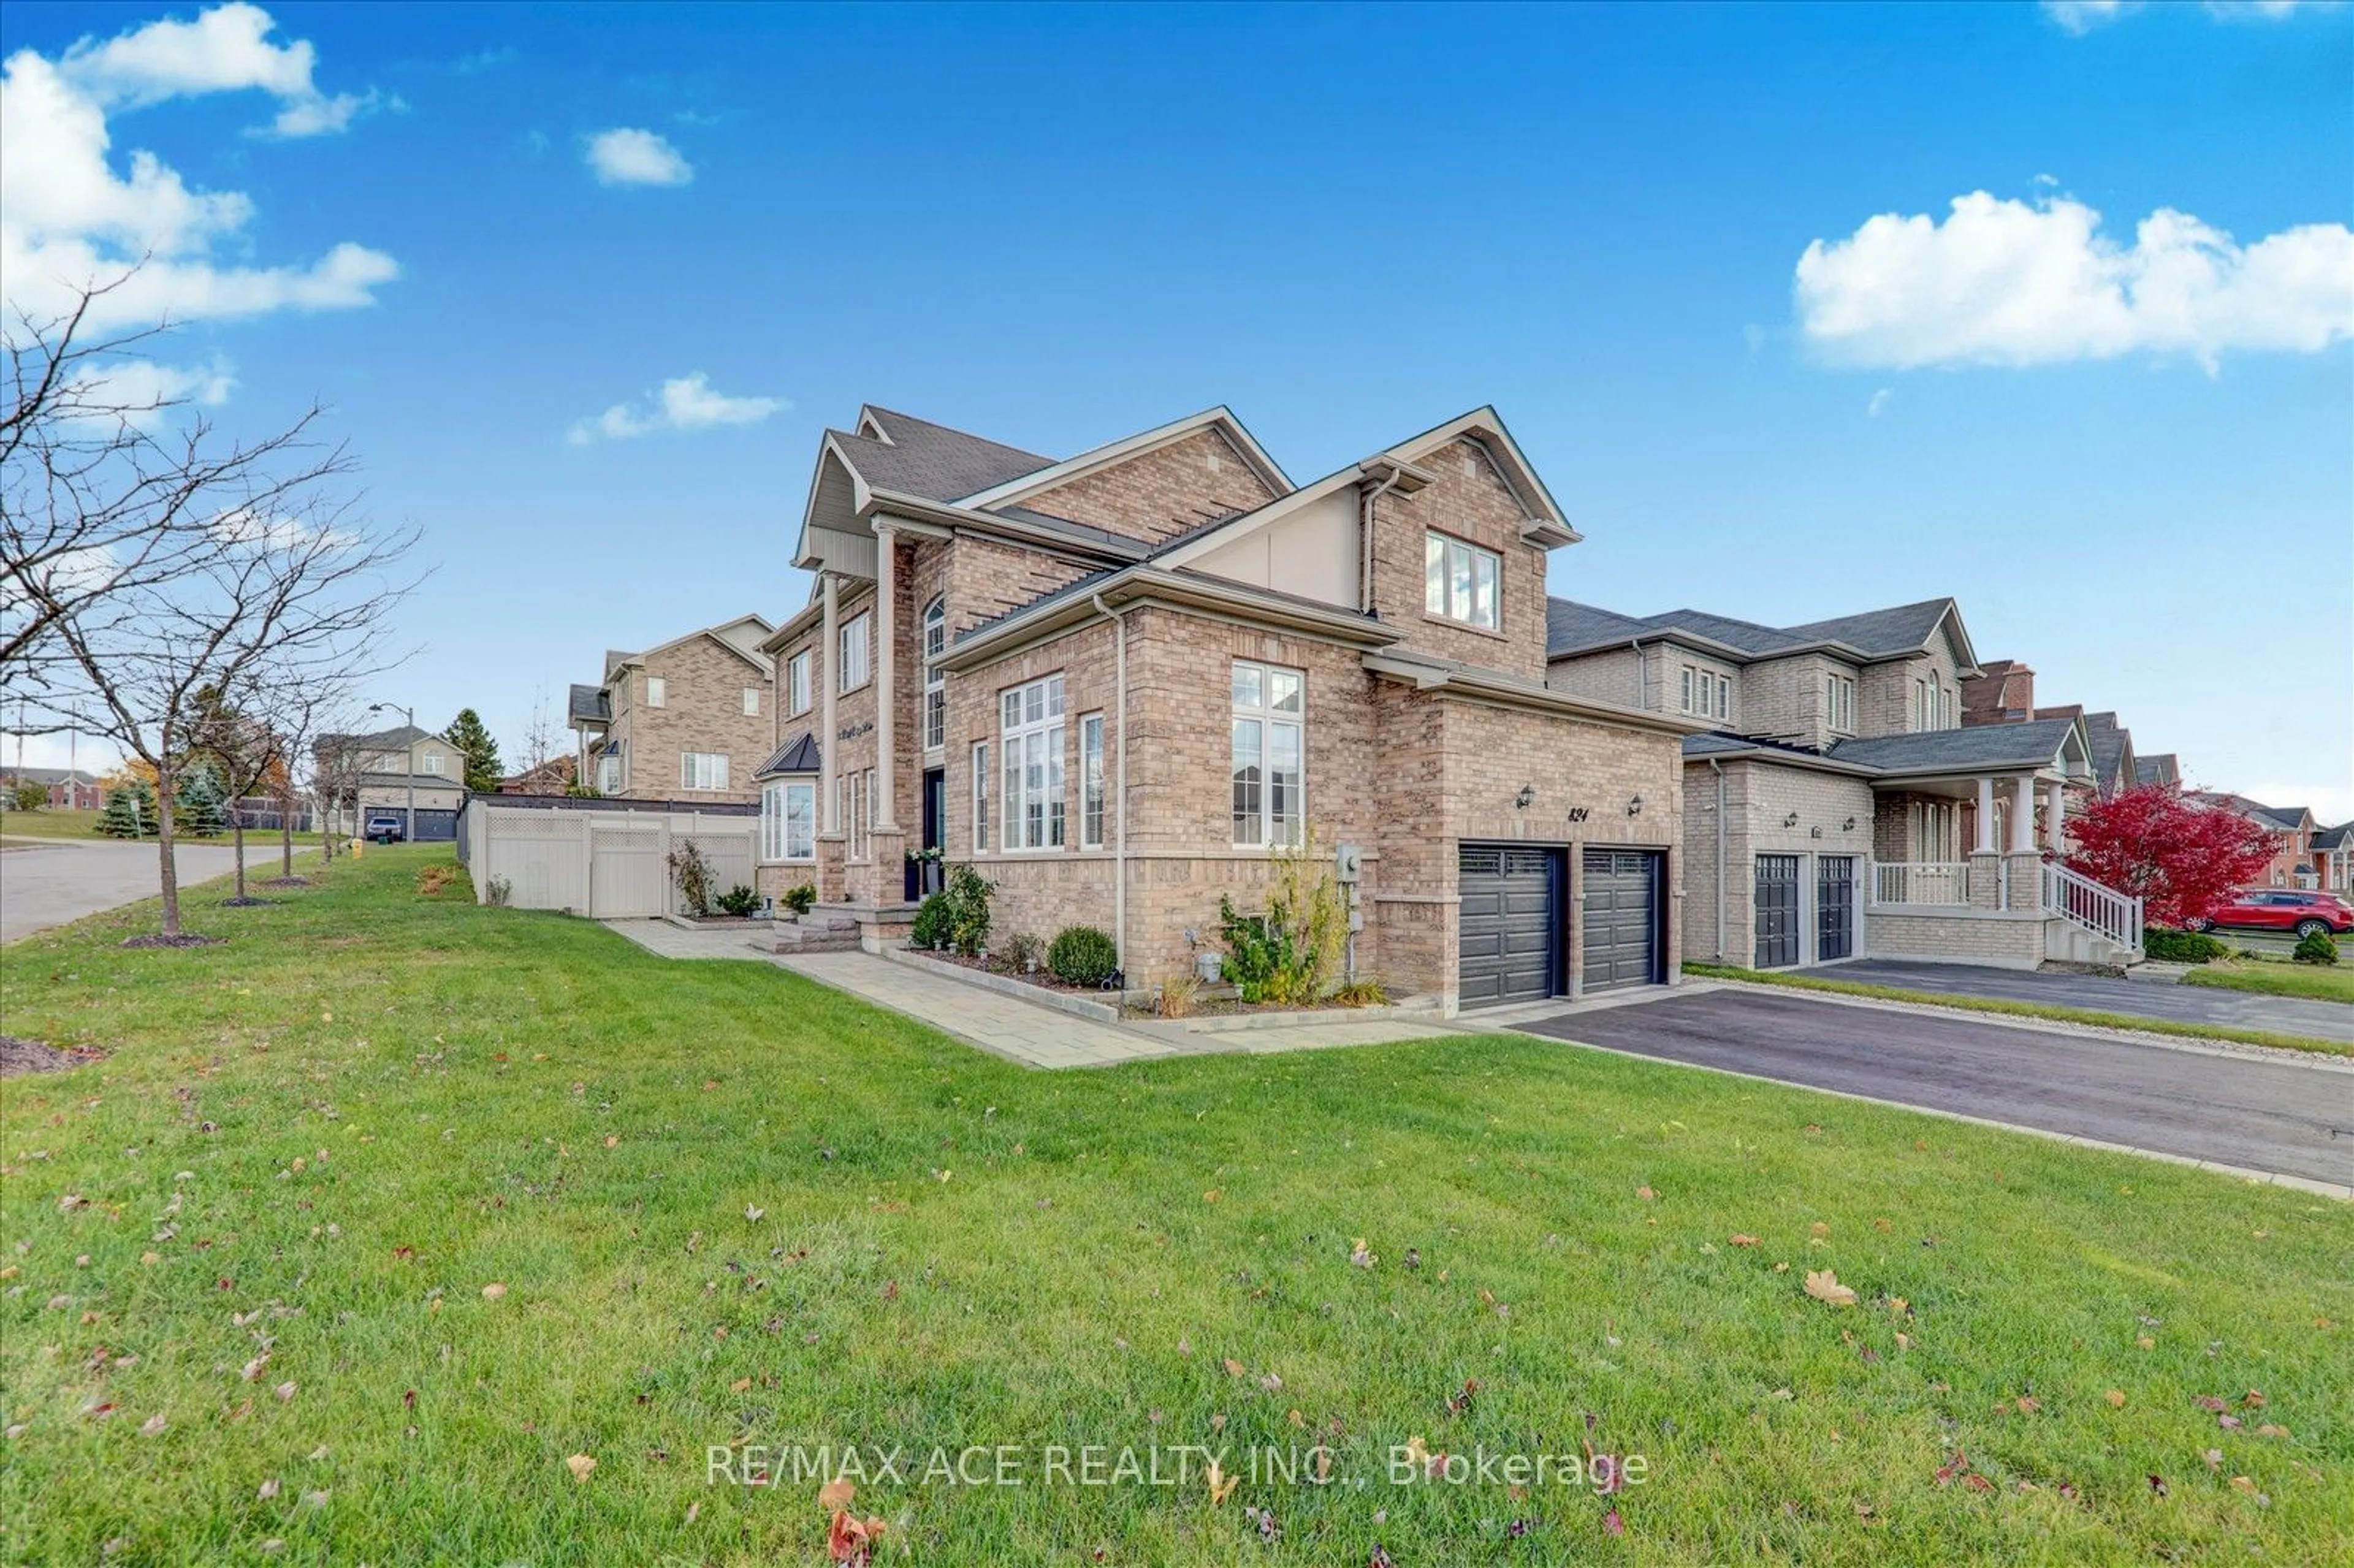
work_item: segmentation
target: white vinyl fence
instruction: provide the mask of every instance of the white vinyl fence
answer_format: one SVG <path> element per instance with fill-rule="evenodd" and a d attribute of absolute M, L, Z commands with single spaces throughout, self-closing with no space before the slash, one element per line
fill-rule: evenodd
<path fill-rule="evenodd" d="M 754 886 L 756 818 L 694 812 L 546 809 L 495 806 L 479 798 L 470 801 L 465 815 L 465 853 L 480 901 L 488 901 L 493 882 L 504 881 L 512 907 L 554 909 L 601 918 L 652 917 L 681 912 L 667 862 L 674 846 L 689 841 L 700 847 L 712 867 L 714 896 L 738 885 Z"/>

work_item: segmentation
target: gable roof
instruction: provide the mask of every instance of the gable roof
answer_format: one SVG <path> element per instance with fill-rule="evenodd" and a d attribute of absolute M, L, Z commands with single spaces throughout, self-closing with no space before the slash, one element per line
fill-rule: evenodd
<path fill-rule="evenodd" d="M 609 684 L 620 668 L 631 664 L 642 665 L 653 656 L 701 638 L 709 638 L 769 677 L 773 675 L 769 664 L 758 655 L 762 643 L 775 629 L 763 616 L 748 614 L 730 620 L 697 630 L 657 644 L 641 652 L 607 650 L 604 680 Z"/>
<path fill-rule="evenodd" d="M 405 748 L 421 740 L 440 738 L 422 728 L 408 724 L 376 732 L 322 734 L 316 740 L 313 750 L 329 752 L 363 748 L 380 750 Z"/>
<path fill-rule="evenodd" d="M 2179 783 L 2179 770 L 2177 754 L 2166 753 L 2137 758 L 2136 768 L 2137 783 Z"/>
<path fill-rule="evenodd" d="M 1862 763 L 1887 774 L 1984 770 L 2005 768 L 2041 768 L 2062 760 L 2078 731 L 2074 720 L 2053 719 L 2015 724 L 1984 726 L 1840 740 L 1824 753 L 1835 760 Z"/>
<path fill-rule="evenodd" d="M 945 503 L 1053 466 L 1055 460 L 914 417 L 865 405 L 854 432 L 826 431 L 845 460 L 869 486 Z"/>
<path fill-rule="evenodd" d="M 603 685 L 573 683 L 568 685 L 567 718 L 574 726 L 585 723 L 610 723 L 611 714 L 610 696 Z"/>
<path fill-rule="evenodd" d="M 2120 726 L 2114 711 L 2084 715 L 2093 764 L 2096 777 L 2105 784 L 2126 781 L 2121 777 L 2126 758 L 2131 756 L 2130 732 Z"/>
<path fill-rule="evenodd" d="M 1117 440 L 1062 461 L 952 496 L 936 497 L 978 510 L 998 510 L 1027 495 L 1046 490 L 1204 430 L 1217 431 L 1277 496 L 1287 494 L 1295 488 L 1289 479 L 1229 408 L 1222 405 Z"/>
<path fill-rule="evenodd" d="M 1903 657 L 1926 648 L 1941 628 L 1949 628 L 1959 666 L 1965 674 L 1976 669 L 1974 655 L 1954 599 L 1948 597 L 1778 628 L 1691 608 L 1638 618 L 1565 599 L 1548 599 L 1548 658 L 1563 658 L 1627 643 L 1638 638 L 1671 640 L 1740 663 L 1820 649 L 1867 661 Z"/>
<path fill-rule="evenodd" d="M 2280 832 L 2301 831 L 2315 821 L 2309 810 L 2304 807 L 2273 807 L 2229 791 L 2201 791 L 2196 793 L 2196 799 L 2239 812 Z"/>
<path fill-rule="evenodd" d="M 96 785 L 99 781 L 97 776 L 87 770 L 40 767 L 11 767 L 0 768 L 0 777 L 22 782 L 52 786 L 69 782 L 80 785 Z"/>
<path fill-rule="evenodd" d="M 2349 846 L 2349 839 L 2354 839 L 2354 821 L 2330 827 L 2317 829 L 2312 839 L 2312 848 L 2317 851 L 2343 849 Z"/>

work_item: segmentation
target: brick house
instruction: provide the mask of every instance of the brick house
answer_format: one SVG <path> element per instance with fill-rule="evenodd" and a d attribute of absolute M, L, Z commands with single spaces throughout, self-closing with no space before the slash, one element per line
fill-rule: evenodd
<path fill-rule="evenodd" d="M 2316 829 L 2310 838 L 2310 850 L 2317 874 L 2317 886 L 2323 890 L 2344 894 L 2354 889 L 2354 821 L 2331 827 Z"/>
<path fill-rule="evenodd" d="M 1217 951 L 1220 897 L 1259 909 L 1279 850 L 1358 846 L 1353 969 L 1449 1008 L 1674 980 L 1680 953 L 1681 738 L 1702 726 L 1681 716 L 1553 689 L 1546 683 L 1545 573 L 1549 554 L 1579 539 L 1492 408 L 1473 411 L 1306 485 L 1295 485 L 1229 411 L 1219 408 L 1058 461 L 873 407 L 821 442 L 794 562 L 817 577 L 811 602 L 765 641 L 778 696 L 773 755 L 762 766 L 761 890 L 807 883 L 873 947 L 903 934 L 932 855 L 972 863 L 995 883 L 994 931 L 1048 937 L 1071 923 L 1111 933 L 1130 985 L 1150 985 Z"/>
<path fill-rule="evenodd" d="M 1640 618 L 1562 599 L 1551 603 L 1549 662 L 1554 686 L 1704 721 L 1709 730 L 1684 740 L 1685 952 L 1695 959 L 1766 969 L 1874 956 L 2035 967 L 2048 960 L 2124 963 L 2138 956 L 2139 914 L 2132 901 L 2046 862 L 2062 845 L 2070 794 L 2094 787 L 2093 745 L 2081 718 L 2037 715 L 2023 666 L 1981 669 L 1955 601 L 1938 599 L 1781 628 L 1689 609 Z M 1979 715 L 2013 712 L 1999 722 L 1970 723 L 1974 690 Z"/>
<path fill-rule="evenodd" d="M 2188 797 L 2192 802 L 2234 812 L 2258 824 L 2273 835 L 2275 847 L 2274 858 L 2259 878 L 2259 885 L 2308 889 L 2322 887 L 2322 867 L 2316 860 L 2316 838 L 2331 831 L 2320 828 L 2311 811 L 2304 807 L 2274 807 L 2229 791 L 2194 791 Z"/>
<path fill-rule="evenodd" d="M 104 792 L 97 777 L 84 770 L 49 768 L 26 767 L 0 770 L 0 787 L 11 791 L 19 784 L 37 784 L 46 789 L 48 810 L 102 810 Z"/>
<path fill-rule="evenodd" d="M 572 684 L 567 708 L 588 784 L 600 795 L 623 799 L 747 803 L 758 799 L 753 774 L 770 751 L 774 726 L 771 666 L 760 645 L 775 628 L 759 615 L 748 615 L 663 642 L 642 652 L 608 651 L 599 684 Z"/>

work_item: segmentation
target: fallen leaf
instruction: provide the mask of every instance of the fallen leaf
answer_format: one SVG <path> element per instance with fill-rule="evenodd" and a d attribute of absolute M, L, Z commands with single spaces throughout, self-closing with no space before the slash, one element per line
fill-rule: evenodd
<path fill-rule="evenodd" d="M 2266 1423 L 2255 1428 L 2255 1435 L 2260 1437 L 2287 1439 L 2291 1435 L 2289 1430 L 2284 1426 L 2276 1424 Z"/>
<path fill-rule="evenodd" d="M 494 1301 L 501 1299 L 507 1292 L 507 1287 L 503 1283 L 493 1282 L 483 1287 L 481 1293 L 485 1299 Z"/>
<path fill-rule="evenodd" d="M 2147 1476 L 2147 1482 L 2153 1493 L 2160 1499 L 2169 1496 L 2169 1488 L 2162 1477 L 2154 1473 Z"/>
<path fill-rule="evenodd" d="M 1657 1195 L 1654 1190 L 1648 1185 L 1641 1185 L 1637 1190 L 1637 1195 L 1642 1202 L 1651 1202 L 1656 1200 Z"/>
<path fill-rule="evenodd" d="M 1808 1231 L 1813 1237 L 1828 1237 L 1830 1233 L 1830 1226 L 1826 1223 L 1819 1221 L 1811 1224 Z"/>
<path fill-rule="evenodd" d="M 274 1499 L 280 1493 L 281 1482 L 273 1478 L 263 1480 L 259 1487 L 257 1496 L 261 1500 Z"/>
<path fill-rule="evenodd" d="M 2211 1473 L 2220 1470 L 2223 1457 L 2220 1449 L 2211 1448 L 2204 1452 L 2203 1458 Z"/>
<path fill-rule="evenodd" d="M 2025 1414 L 2039 1414 L 2041 1407 L 2039 1400 L 2031 1396 L 2019 1396 L 2015 1402 L 2019 1413 Z"/>
<path fill-rule="evenodd" d="M 838 1477 L 821 1487 L 818 1496 L 820 1508 L 831 1511 L 837 1511 L 847 1508 L 855 1496 L 855 1484 L 845 1477 Z"/>
<path fill-rule="evenodd" d="M 1850 1307 L 1857 1305 L 1859 1299 L 1855 1290 L 1838 1282 L 1832 1270 L 1808 1271 L 1805 1278 L 1804 1289 L 1808 1295 L 1832 1307 Z"/>
<path fill-rule="evenodd" d="M 167 1417 L 162 1414 L 157 1414 L 143 1424 L 139 1430 L 141 1435 L 146 1436 L 153 1436 L 160 1435 L 164 1431 L 168 1424 Z"/>
<path fill-rule="evenodd" d="M 750 1389 L 752 1380 L 748 1376 L 737 1380 L 729 1385 L 730 1393 L 739 1393 Z"/>
<path fill-rule="evenodd" d="M 2213 1413 L 2220 1413 L 2228 1408 L 2226 1402 L 2214 1396 L 2193 1396 L 2192 1403 L 2202 1409 Z"/>
<path fill-rule="evenodd" d="M 745 1219 L 749 1222 L 758 1222 L 765 1216 L 765 1210 L 754 1205 L 748 1203 L 745 1210 Z"/>
<path fill-rule="evenodd" d="M 2126 1404 L 2126 1397 L 2122 1390 L 2110 1389 L 2104 1396 L 2113 1407 L 2121 1408 Z"/>
<path fill-rule="evenodd" d="M 1729 1237 L 1729 1245 L 1736 1247 L 1748 1248 L 1760 1245 L 1758 1237 L 1745 1234 L 1734 1234 Z"/>
<path fill-rule="evenodd" d="M 585 1454 L 576 1454 L 565 1459 L 565 1464 L 577 1482 L 585 1482 L 590 1472 L 597 1467 L 597 1460 Z"/>
<path fill-rule="evenodd" d="M 888 1529 L 883 1520 L 873 1517 L 861 1520 L 843 1511 L 836 1511 L 832 1518 L 829 1533 L 829 1550 L 833 1561 L 852 1568 L 867 1568 L 875 1544 Z"/>
<path fill-rule="evenodd" d="M 1606 1511 L 1603 1518 L 1603 1526 L 1608 1533 L 1615 1537 L 1624 1536 L 1625 1532 L 1625 1525 L 1617 1510 L 1614 1508 Z"/>
<path fill-rule="evenodd" d="M 2146 1335 L 2138 1337 L 2137 1340 L 2137 1348 L 2146 1351 L 2154 1350 L 2155 1346 L 2154 1338 Z"/>
<path fill-rule="evenodd" d="M 1246 1375 L 1246 1368 L 1237 1361 L 1228 1358 L 1223 1363 L 1225 1369 L 1230 1376 L 1239 1378 Z"/>
<path fill-rule="evenodd" d="M 275 1386 L 273 1393 L 282 1402 L 290 1402 L 298 1391 L 298 1383 L 289 1380 Z"/>
<path fill-rule="evenodd" d="M 2267 1403 L 2265 1397 L 2261 1392 L 2252 1389 L 2245 1393 L 2241 1402 L 2242 1405 L 2248 1408 L 2261 1408 Z"/>
<path fill-rule="evenodd" d="M 1204 1476 L 1213 1507 L 1223 1504 L 1238 1485 L 1240 1476 L 1226 1477 L 1217 1461 L 1214 1457 L 1207 1466 Z"/>
<path fill-rule="evenodd" d="M 1353 1266 L 1361 1268 L 1371 1269 L 1377 1264 L 1379 1258 L 1370 1251 L 1366 1237 L 1353 1238 L 1349 1262 Z"/>

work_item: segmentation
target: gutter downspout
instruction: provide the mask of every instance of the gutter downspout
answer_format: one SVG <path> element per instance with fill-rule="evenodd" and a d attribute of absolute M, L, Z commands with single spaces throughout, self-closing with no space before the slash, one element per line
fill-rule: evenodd
<path fill-rule="evenodd" d="M 1388 476 L 1372 490 L 1361 493 L 1360 516 L 1361 548 L 1360 556 L 1360 613 L 1373 614 L 1373 563 L 1374 506 L 1380 497 L 1395 488 L 1402 476 L 1402 467 L 1392 464 Z"/>
<path fill-rule="evenodd" d="M 1114 938 L 1125 984 L 1127 967 L 1127 955 L 1125 925 L 1127 899 L 1126 876 L 1127 853 L 1128 723 L 1129 717 L 1125 617 L 1133 607 L 1111 610 L 1099 592 L 1090 595 L 1094 609 L 1114 621 L 1116 644 L 1116 707 L 1119 717 L 1119 733 L 1115 759 L 1115 786 L 1118 801 L 1115 830 Z"/>
<path fill-rule="evenodd" d="M 1727 852 L 1724 775 L 1720 762 L 1712 757 L 1708 761 L 1715 779 L 1715 961 L 1721 964 L 1724 961 L 1723 940 L 1726 909 L 1726 888 L 1725 882 Z"/>

